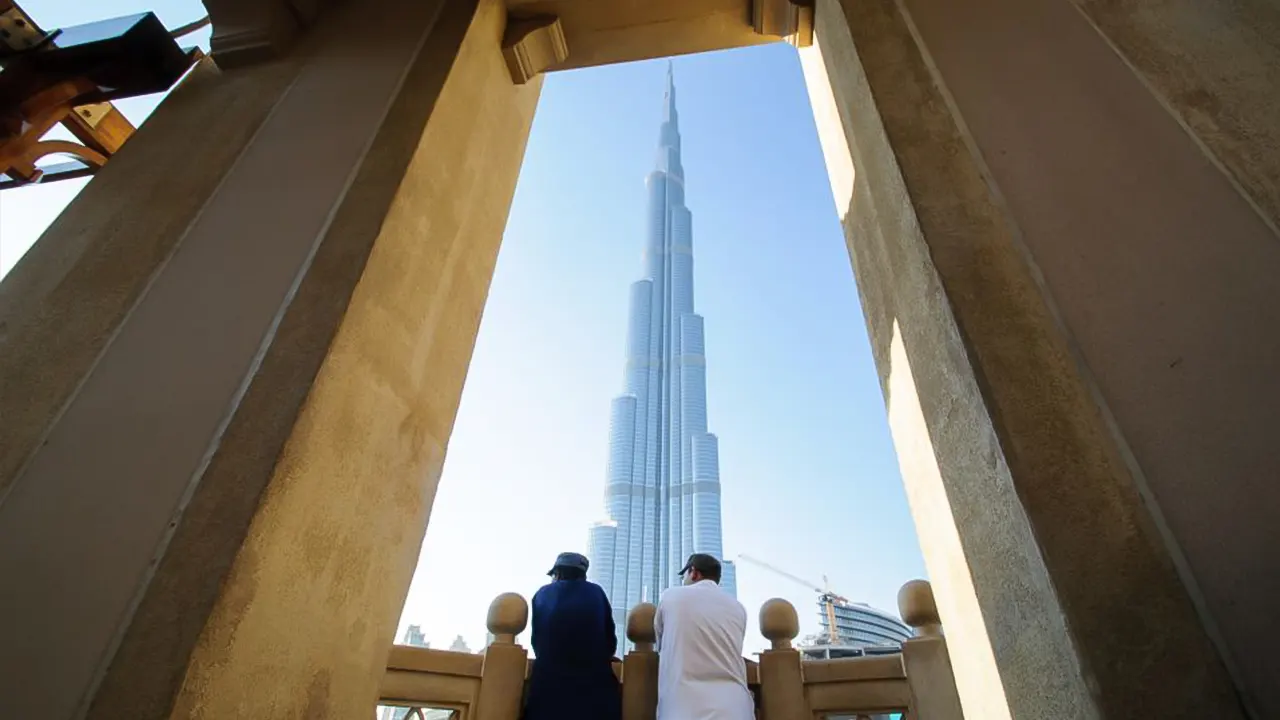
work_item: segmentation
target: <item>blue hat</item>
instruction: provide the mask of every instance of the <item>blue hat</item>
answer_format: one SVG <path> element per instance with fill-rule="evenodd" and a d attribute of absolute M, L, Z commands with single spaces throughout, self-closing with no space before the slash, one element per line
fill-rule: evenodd
<path fill-rule="evenodd" d="M 584 556 L 578 553 L 570 552 L 565 552 L 558 555 L 552 569 L 547 573 L 552 576 L 557 568 L 568 568 L 579 569 L 583 571 L 587 571 L 589 566 L 589 560 Z"/>

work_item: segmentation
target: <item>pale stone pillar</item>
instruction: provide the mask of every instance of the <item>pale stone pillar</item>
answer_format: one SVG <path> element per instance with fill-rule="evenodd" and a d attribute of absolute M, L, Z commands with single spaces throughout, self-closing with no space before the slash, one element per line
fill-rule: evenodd
<path fill-rule="evenodd" d="M 1280 6 L 1268 0 L 1169 0 L 1158 3 L 1043 0 L 903 0 L 908 12 L 1000 198 L 1119 447 L 1121 456 L 1211 637 L 1256 717 L 1280 717 L 1280 625 L 1271 621 L 1280 587 L 1280 555 L 1257 550 L 1280 545 L 1280 486 L 1269 480 L 1280 476 L 1280 386 L 1275 371 L 1280 362 L 1280 233 Z M 1144 632 L 1162 632 L 1154 612 L 1135 624 L 1109 609 L 1136 604 L 1115 596 L 1090 615 L 1102 626 L 1082 633 L 1112 635 L 1118 645 L 1145 646 Z M 1059 504 L 1052 483 L 1039 492 L 1021 492 L 1028 510 Z M 1091 573 L 1092 555 L 1083 552 L 1074 562 Z M 1094 532 L 1129 532 L 1109 520 Z"/>
<path fill-rule="evenodd" d="M 475 716 L 477 720 L 518 720 L 521 711 L 528 664 L 527 651 L 516 643 L 516 636 L 527 627 L 529 608 L 523 597 L 514 593 L 506 593 L 495 599 L 488 610 L 487 628 L 494 636 L 493 642 L 485 649 L 484 660 Z"/>
<path fill-rule="evenodd" d="M 932 590 L 928 582 L 921 580 L 907 582 L 900 590 L 898 600 L 900 614 L 904 621 L 916 630 L 916 636 L 905 641 L 902 647 L 903 666 L 911 694 L 911 710 L 913 717 L 931 720 L 963 720 L 964 716 L 956 688 L 953 670 Z"/>
<path fill-rule="evenodd" d="M 1236 692 L 1146 507 L 1121 449 L 1020 241 L 1019 232 L 902 1 L 817 0 L 815 45 L 800 52 L 839 215 L 844 225 L 910 504 L 953 654 L 957 685 L 966 716 L 985 719 L 1122 717 L 1137 708 L 1154 716 L 1243 717 Z M 1071 66 L 1076 57 L 1055 57 L 1058 66 Z"/>
<path fill-rule="evenodd" d="M 498 0 L 343 3 L 324 16 L 284 61 L 218 74 L 210 69 L 173 95 L 40 241 L 0 294 L 4 422 L 0 438 L 0 638 L 0 717 L 348 718 L 369 713 L 423 535 L 541 82 L 513 86 L 499 48 L 506 14 Z"/>
<path fill-rule="evenodd" d="M 762 718 L 766 720 L 809 720 L 813 714 L 809 710 L 805 695 L 800 652 L 792 646 L 792 642 L 799 632 L 799 622 L 795 607 L 785 600 L 775 598 L 768 601 L 760 608 L 759 619 L 761 634 L 771 642 L 771 648 L 760 654 L 759 669 Z"/>
<path fill-rule="evenodd" d="M 623 670 L 622 705 L 623 720 L 653 720 L 656 716 L 658 689 L 658 669 L 659 657 L 655 649 L 656 636 L 655 625 L 656 606 L 651 603 L 642 603 L 632 608 L 628 615 L 626 634 L 635 647 L 624 657 Z"/>

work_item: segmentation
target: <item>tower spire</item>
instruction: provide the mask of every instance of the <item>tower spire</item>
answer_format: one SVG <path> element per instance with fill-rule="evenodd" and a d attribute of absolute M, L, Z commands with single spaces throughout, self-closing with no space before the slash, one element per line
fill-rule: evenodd
<path fill-rule="evenodd" d="M 673 64 L 668 60 L 666 87 L 664 98 L 663 120 L 660 128 L 655 169 L 683 179 L 683 172 L 680 156 L 680 137 L 675 90 Z"/>
<path fill-rule="evenodd" d="M 676 92 L 674 80 L 674 73 L 673 64 L 669 59 L 668 63 L 664 101 L 664 111 L 663 120 L 675 124 L 677 120 L 676 103 Z"/>

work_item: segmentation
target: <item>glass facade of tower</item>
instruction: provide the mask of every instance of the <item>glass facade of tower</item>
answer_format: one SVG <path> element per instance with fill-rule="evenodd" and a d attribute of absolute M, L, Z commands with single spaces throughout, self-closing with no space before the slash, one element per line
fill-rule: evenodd
<path fill-rule="evenodd" d="M 672 585 L 687 556 L 695 552 L 712 554 L 724 562 L 722 588 L 736 594 L 736 572 L 732 563 L 723 561 L 718 441 L 708 430 L 706 398 L 706 368 L 703 318 L 694 311 L 692 214 L 685 204 L 685 183 L 673 77 L 669 67 L 655 166 L 647 177 L 648 207 L 644 251 L 644 277 L 631 286 L 623 394 L 612 401 L 605 497 L 607 520 L 593 525 L 589 534 L 590 579 L 604 588 L 612 604 L 621 637 L 628 609 L 643 601 L 656 602 L 663 590 Z"/>

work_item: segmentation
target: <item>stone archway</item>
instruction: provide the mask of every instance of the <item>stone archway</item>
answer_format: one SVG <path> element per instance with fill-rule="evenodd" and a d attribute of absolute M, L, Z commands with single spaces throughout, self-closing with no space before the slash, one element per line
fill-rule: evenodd
<path fill-rule="evenodd" d="M 206 65 L 167 101 L 0 286 L 0 407 L 21 409 L 0 443 L 0 572 L 16 590 L 0 596 L 2 689 L 18 715 L 113 717 L 345 717 L 368 709 L 425 528 L 541 81 L 513 84 L 501 49 L 509 9 L 497 0 L 380 1 L 376 9 L 348 4 L 319 15 L 231 14 L 240 59 L 260 58 L 290 32 L 238 32 L 246 26 L 319 18 L 282 59 L 220 73 Z M 815 46 L 802 51 L 815 112 L 866 315 L 910 501 L 953 647 L 961 697 L 972 717 L 1110 717 L 1129 710 L 1242 718 L 1239 694 L 1263 708 L 1266 661 L 1221 607 L 1227 600 L 1262 609 L 1181 549 L 1225 538 L 1222 524 L 1186 529 L 1154 512 L 1157 456 L 1127 444 L 1154 425 L 1142 415 L 1118 420 L 1110 405 L 1130 397 L 1096 379 L 1115 346 L 1083 343 L 1063 317 L 1081 311 L 1027 228 L 1044 228 L 1033 187 L 998 152 L 1025 158 L 1039 139 L 999 123 L 1046 99 L 1030 92 L 1003 94 L 972 80 L 987 70 L 960 62 L 979 43 L 1017 58 L 1028 51 L 993 0 L 931 45 L 946 12 L 925 2 L 818 0 Z M 745 1 L 711 0 L 630 4 L 516 1 L 509 12 L 561 14 L 571 67 L 768 41 L 751 30 Z M 1169 166 L 1224 193 L 1209 210 L 1243 242 L 1235 261 L 1265 272 L 1280 260 L 1249 242 L 1275 228 L 1266 170 L 1280 164 L 1274 154 L 1237 163 L 1225 149 L 1265 123 L 1266 112 L 1226 88 L 1218 95 L 1241 122 L 1219 135 L 1168 140 L 1183 158 L 1207 145 L 1219 162 Z M 1084 79 L 1143 85 L 1099 36 L 1063 33 L 1053 50 Z M 1163 105 L 1143 94 L 1145 105 L 1118 119 L 1134 138 L 1168 130 L 1136 114 Z M 1253 44 L 1235 69 L 1261 74 L 1271 49 Z M 1029 20 L 1055 20 L 1058 0 L 1031 3 Z M 1067 11 L 1077 31 L 1121 22 Z M 999 108 L 974 132 L 965 103 Z M 1181 497 L 1165 486 L 1158 508 L 1175 507 Z M 1171 180 L 1159 197 L 1176 198 L 1185 186 Z M 1064 169 L 1051 188 L 1078 188 Z M 1063 195 L 1064 202 L 1087 208 L 1092 198 Z M 1262 402 L 1239 409 L 1264 419 Z"/>

